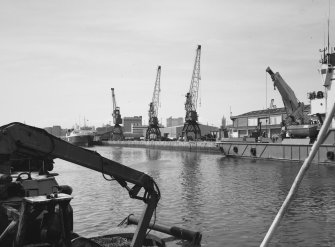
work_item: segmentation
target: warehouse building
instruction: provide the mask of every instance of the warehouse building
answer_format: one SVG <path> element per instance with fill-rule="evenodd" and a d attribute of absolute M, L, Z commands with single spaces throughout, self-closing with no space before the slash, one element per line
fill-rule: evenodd
<path fill-rule="evenodd" d="M 281 130 L 281 124 L 284 119 L 286 119 L 287 115 L 285 107 L 280 108 L 275 108 L 248 112 L 240 115 L 230 117 L 233 123 L 230 127 L 230 137 L 238 137 L 251 136 L 252 132 L 254 132 L 256 128 L 260 125 L 262 133 L 267 137 L 271 137 L 275 134 L 279 135 Z M 304 111 L 306 114 L 310 114 L 310 105 L 306 105 Z"/>

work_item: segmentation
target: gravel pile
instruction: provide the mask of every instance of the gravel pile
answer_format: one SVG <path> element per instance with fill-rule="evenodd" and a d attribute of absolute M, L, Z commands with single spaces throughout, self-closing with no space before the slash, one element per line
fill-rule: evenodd
<path fill-rule="evenodd" d="M 131 240 L 126 239 L 126 238 L 114 236 L 115 237 L 109 237 L 103 236 L 105 237 L 97 237 L 91 238 L 91 240 L 97 243 L 103 247 L 130 247 L 131 241 Z"/>

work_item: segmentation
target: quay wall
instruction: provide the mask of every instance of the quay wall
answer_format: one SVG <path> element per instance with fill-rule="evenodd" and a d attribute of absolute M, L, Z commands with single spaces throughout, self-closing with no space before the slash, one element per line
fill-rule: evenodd
<path fill-rule="evenodd" d="M 263 159 L 270 159 L 288 161 L 304 161 L 308 156 L 312 149 L 312 145 L 294 144 L 267 143 L 258 143 L 236 142 L 217 142 L 217 146 L 225 156 L 244 158 Z M 335 163 L 335 146 L 331 145 L 323 144 L 319 148 L 312 162 L 317 164 L 324 163 Z"/>
<path fill-rule="evenodd" d="M 189 142 L 169 141 L 102 141 L 102 145 L 114 146 L 137 147 L 156 149 L 173 150 L 185 151 L 196 152 L 219 153 L 221 153 L 220 149 L 217 147 L 215 142 Z"/>

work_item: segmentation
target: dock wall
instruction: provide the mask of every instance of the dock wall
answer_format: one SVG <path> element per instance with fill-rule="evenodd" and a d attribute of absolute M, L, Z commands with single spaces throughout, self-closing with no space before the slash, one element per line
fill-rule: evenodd
<path fill-rule="evenodd" d="M 113 146 L 136 147 L 155 149 L 170 150 L 211 153 L 220 154 L 229 157 L 273 160 L 292 161 L 304 161 L 310 153 L 312 145 L 299 145 L 287 144 L 265 143 L 230 142 L 185 142 L 163 141 L 103 141 L 101 145 Z M 335 164 L 335 146 L 325 144 L 320 146 L 319 150 L 313 160 L 313 163 L 331 163 Z"/>
<path fill-rule="evenodd" d="M 245 158 L 269 159 L 293 161 L 304 161 L 307 157 L 311 151 L 312 145 L 302 145 L 267 143 L 226 142 L 218 142 L 217 145 L 223 154 L 227 156 Z M 320 146 L 313 160 L 313 163 L 335 163 L 335 145 L 324 145 L 326 144 Z"/>
<path fill-rule="evenodd" d="M 215 142 L 188 142 L 166 141 L 104 141 L 103 140 L 102 145 L 114 146 L 137 147 L 156 149 L 171 150 L 187 151 L 196 152 L 219 153 L 221 153 L 220 149 L 216 146 Z"/>

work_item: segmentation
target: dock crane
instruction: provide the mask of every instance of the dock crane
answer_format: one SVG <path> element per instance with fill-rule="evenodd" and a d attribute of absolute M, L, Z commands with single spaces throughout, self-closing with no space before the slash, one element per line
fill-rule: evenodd
<path fill-rule="evenodd" d="M 201 138 L 201 131 L 197 121 L 198 121 L 198 115 L 196 111 L 197 105 L 199 82 L 201 78 L 200 75 L 200 63 L 201 49 L 201 45 L 198 45 L 196 52 L 196 56 L 194 66 L 191 82 L 189 91 L 186 95 L 186 99 L 185 106 L 186 113 L 184 126 L 182 132 L 182 136 L 184 140 L 189 140 L 193 139 L 196 140 Z M 188 134 L 193 133 L 193 136 Z"/>
<path fill-rule="evenodd" d="M 309 137 L 313 142 L 316 137 L 317 133 L 317 125 L 311 123 L 311 117 L 304 111 L 305 107 L 303 102 L 299 102 L 293 90 L 285 81 L 278 72 L 274 73 L 269 66 L 265 71 L 270 74 L 271 78 L 274 83 L 274 88 L 277 88 L 282 98 L 286 111 L 287 115 L 282 124 L 291 137 L 298 138 L 302 138 Z"/>
<path fill-rule="evenodd" d="M 146 132 L 146 140 L 160 140 L 161 138 L 161 133 L 159 128 L 158 115 L 159 98 L 160 90 L 160 84 L 161 66 L 158 66 L 156 78 L 153 95 L 152 100 L 149 105 L 149 125 Z"/>
<path fill-rule="evenodd" d="M 288 85 L 278 72 L 274 73 L 269 66 L 266 70 L 270 75 L 274 83 L 274 88 L 278 89 L 283 101 L 287 114 L 287 120 L 286 118 L 287 125 L 302 124 L 308 124 L 310 119 L 310 118 L 304 111 L 304 103 L 299 101 L 291 87 Z"/>
<path fill-rule="evenodd" d="M 120 107 L 117 106 L 114 92 L 114 88 L 111 88 L 113 105 L 113 111 L 112 113 L 114 126 L 112 131 L 112 135 L 111 139 L 114 140 L 123 140 L 124 138 L 122 127 L 120 124 L 122 124 L 122 120 L 120 112 Z"/>

